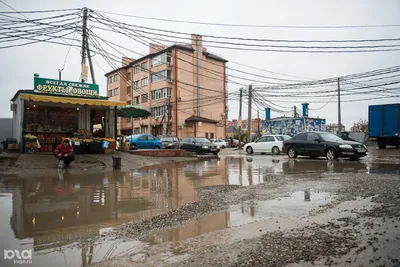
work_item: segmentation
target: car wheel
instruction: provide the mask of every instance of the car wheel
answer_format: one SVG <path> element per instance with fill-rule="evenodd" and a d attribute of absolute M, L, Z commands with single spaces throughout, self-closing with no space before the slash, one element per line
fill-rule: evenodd
<path fill-rule="evenodd" d="M 327 148 L 325 155 L 328 160 L 332 160 L 336 159 L 336 153 L 334 149 L 333 148 L 329 148 L 328 150 Z"/>
<path fill-rule="evenodd" d="M 201 148 L 197 148 L 196 151 L 197 154 L 200 155 L 202 154 Z"/>
<path fill-rule="evenodd" d="M 136 144 L 131 144 L 130 146 L 130 150 L 137 150 L 137 148 Z"/>
<path fill-rule="evenodd" d="M 161 148 L 159 146 L 155 146 L 156 151 L 157 150 Z"/>
<path fill-rule="evenodd" d="M 212 154 L 217 155 L 218 155 L 219 152 L 215 152 Z"/>
<path fill-rule="evenodd" d="M 386 144 L 382 142 L 378 142 L 378 148 L 381 149 L 385 149 L 386 148 Z"/>
<path fill-rule="evenodd" d="M 295 149 L 292 147 L 290 147 L 287 152 L 288 157 L 291 158 L 297 158 L 297 154 Z"/>
<path fill-rule="evenodd" d="M 280 153 L 280 152 L 279 148 L 275 146 L 275 147 L 272 148 L 272 154 L 277 155 L 281 154 Z"/>
<path fill-rule="evenodd" d="M 251 146 L 247 147 L 246 150 L 247 154 L 253 154 L 253 150 Z"/>

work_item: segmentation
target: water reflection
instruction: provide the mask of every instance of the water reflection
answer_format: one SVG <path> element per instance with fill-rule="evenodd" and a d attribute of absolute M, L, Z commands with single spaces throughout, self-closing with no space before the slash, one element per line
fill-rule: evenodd
<path fill-rule="evenodd" d="M 121 255 L 136 253 L 150 244 L 181 240 L 217 230 L 240 225 L 254 221 L 284 214 L 296 216 L 330 200 L 330 196 L 306 188 L 286 198 L 254 203 L 242 203 L 233 206 L 227 211 L 203 217 L 190 224 L 175 229 L 160 231 L 148 236 L 144 242 L 137 240 L 123 242 L 119 240 L 98 242 L 93 241 L 103 232 L 117 225 L 130 221 L 141 221 L 194 201 L 198 199 L 195 189 L 199 187 L 217 185 L 235 184 L 249 186 L 264 182 L 269 179 L 279 179 L 274 174 L 312 172 L 368 172 L 372 173 L 376 170 L 388 170 L 392 173 L 399 173 L 399 165 L 379 164 L 367 165 L 361 162 L 314 160 L 288 160 L 282 157 L 259 156 L 261 157 L 229 157 L 222 159 L 203 160 L 194 162 L 169 163 L 125 172 L 72 175 L 67 170 L 37 177 L 15 177 L 3 178 L 0 185 L 0 232 L 3 240 L 0 249 L 34 249 L 33 266 L 52 266 L 56 265 L 73 266 L 85 265 Z M 83 241 L 80 247 L 69 247 L 79 240 Z"/>
<path fill-rule="evenodd" d="M 208 160 L 189 164 L 183 163 L 159 165 L 152 168 L 145 168 L 128 172 L 116 172 L 94 175 L 72 175 L 67 171 L 55 173 L 41 177 L 25 179 L 13 177 L 2 179 L 0 190 L 9 193 L 3 199 L 1 225 L 0 231 L 3 237 L 3 249 L 21 249 L 21 243 L 27 249 L 33 249 L 34 253 L 33 266 L 53 266 L 54 262 L 50 258 L 59 253 L 59 248 L 80 240 L 88 240 L 96 238 L 105 227 L 111 227 L 129 221 L 140 221 L 197 200 L 195 188 L 205 186 L 228 184 L 226 161 Z M 80 249 L 76 248 L 70 250 L 66 256 L 70 266 L 84 265 L 114 256 L 124 250 L 127 244 L 119 244 L 117 249 L 112 253 L 104 251 L 104 255 L 93 257 L 93 250 L 100 249 L 99 245 L 92 242 L 86 242 Z M 208 219 L 198 223 L 204 229 L 200 231 L 198 227 L 189 227 L 185 230 L 178 231 L 184 236 L 194 236 L 216 228 L 210 225 L 208 230 L 202 224 L 209 224 Z M 228 224 L 226 216 L 216 216 L 211 221 L 218 227 Z M 78 262 L 76 255 L 81 254 Z M 137 240 L 133 247 L 138 247 Z M 11 229 L 13 234 L 7 234 Z M 11 210 L 6 213 L 7 207 Z"/>

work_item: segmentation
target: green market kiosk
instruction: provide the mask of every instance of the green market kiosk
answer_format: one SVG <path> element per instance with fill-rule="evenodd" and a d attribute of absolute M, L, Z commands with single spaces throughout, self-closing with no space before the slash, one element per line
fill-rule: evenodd
<path fill-rule="evenodd" d="M 13 137 L 18 141 L 20 151 L 26 151 L 24 138 L 28 135 L 36 136 L 45 142 L 48 147 L 48 152 L 52 151 L 50 145 L 54 150 L 54 146 L 63 138 L 73 137 L 74 132 L 102 133 L 103 137 L 116 138 L 117 130 L 117 116 L 116 112 L 118 106 L 124 106 L 125 102 L 111 101 L 106 97 L 99 96 L 99 90 L 98 85 L 76 82 L 34 77 L 34 90 L 19 90 L 11 100 L 11 110 L 13 113 Z"/>

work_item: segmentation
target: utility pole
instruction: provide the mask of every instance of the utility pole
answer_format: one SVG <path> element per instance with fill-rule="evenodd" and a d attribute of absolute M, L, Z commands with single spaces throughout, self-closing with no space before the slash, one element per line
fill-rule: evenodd
<path fill-rule="evenodd" d="M 297 108 L 298 107 L 294 106 L 294 117 L 297 118 L 298 117 L 297 114 Z"/>
<path fill-rule="evenodd" d="M 58 69 L 59 75 L 59 80 L 61 80 L 61 75 L 62 69 Z"/>
<path fill-rule="evenodd" d="M 82 83 L 85 82 L 84 76 L 83 75 L 86 63 L 86 57 L 87 47 L 86 49 L 87 41 L 87 14 L 88 10 L 85 6 L 83 9 L 83 20 L 82 39 L 82 50 L 81 57 L 82 55 L 81 62 L 82 66 L 81 67 L 81 81 Z"/>
<path fill-rule="evenodd" d="M 258 138 L 260 135 L 260 123 L 259 110 L 257 110 L 257 115 L 258 129 Z"/>
<path fill-rule="evenodd" d="M 238 127 L 238 132 L 239 146 L 240 148 L 241 142 L 241 132 L 242 116 L 242 102 L 243 90 L 241 87 L 240 92 L 239 109 Z"/>
<path fill-rule="evenodd" d="M 86 43 L 87 41 L 86 45 L 88 58 L 90 70 L 91 75 L 92 79 L 92 83 L 94 84 L 96 83 L 95 79 L 94 70 L 92 62 L 92 58 L 91 57 L 89 45 L 88 40 L 88 38 L 86 38 Z"/>
<path fill-rule="evenodd" d="M 342 125 L 341 120 L 341 108 L 340 91 L 340 78 L 338 78 L 338 92 L 337 90 L 338 98 L 338 135 L 341 136 Z"/>
<path fill-rule="evenodd" d="M 247 140 L 246 138 L 247 143 L 251 142 L 251 136 L 252 126 L 251 122 L 252 110 L 252 85 L 249 85 L 248 94 L 248 123 L 247 130 L 248 128 L 247 136 Z"/>
<path fill-rule="evenodd" d="M 200 48 L 201 50 L 200 44 L 199 35 L 196 35 L 196 40 L 197 64 L 196 63 L 197 67 L 197 116 L 200 117 Z"/>
<path fill-rule="evenodd" d="M 169 136 L 170 134 L 169 130 L 169 126 L 171 118 L 172 113 L 171 110 L 171 96 L 169 96 L 168 109 L 167 120 L 167 124 L 166 135 Z"/>

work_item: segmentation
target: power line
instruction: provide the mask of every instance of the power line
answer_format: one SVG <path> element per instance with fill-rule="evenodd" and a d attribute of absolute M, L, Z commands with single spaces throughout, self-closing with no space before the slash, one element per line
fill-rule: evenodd
<path fill-rule="evenodd" d="M 342 53 L 377 52 L 396 51 L 400 51 L 395 47 L 399 47 L 400 45 L 382 45 L 350 46 L 324 46 L 326 47 L 318 46 L 299 46 L 277 45 L 255 44 L 243 43 L 239 43 L 241 44 L 231 42 L 209 41 L 204 40 L 204 42 L 221 44 L 225 44 L 226 46 L 219 45 L 208 45 L 208 47 L 220 48 L 225 49 L 231 49 L 247 51 L 251 51 L 282 52 L 288 52 L 292 53 L 296 52 L 307 53 Z M 152 33 L 141 31 L 148 34 L 156 35 L 167 36 L 180 39 L 187 39 L 184 37 L 172 36 L 161 33 Z M 160 38 L 153 38 L 158 40 L 171 42 L 172 41 Z M 133 31 L 139 32 L 141 30 L 133 29 L 129 29 Z M 182 34 L 182 33 L 171 31 L 167 31 L 177 34 Z M 270 49 L 272 48 L 291 48 L 289 49 Z M 329 50 L 312 50 L 314 49 L 331 49 Z M 121 23 L 124 25 L 132 26 L 126 23 Z M 311 49 L 309 50 L 297 50 L 299 49 Z M 155 30 L 146 26 L 145 28 Z M 249 47 L 255 47 L 253 46 L 261 48 L 249 48 Z M 234 47 L 228 46 L 227 45 L 234 45 Z M 343 50 L 344 49 L 354 49 L 352 50 Z M 381 49 L 383 48 L 392 48 L 390 49 Z M 134 27 L 142 27 L 140 26 L 133 26 Z M 243 46 L 241 47 L 235 47 L 236 46 Z M 335 50 L 340 48 L 341 50 Z M 168 30 L 163 30 L 164 32 Z M 99 22 L 103 24 L 105 23 Z"/>
<path fill-rule="evenodd" d="M 267 42 L 290 43 L 331 43 L 364 42 L 383 42 L 400 41 L 400 38 L 396 38 L 376 39 L 376 41 L 372 39 L 339 40 L 329 40 L 325 41 L 321 40 L 294 40 L 272 39 L 259 39 L 239 37 L 218 36 L 212 35 L 201 35 L 205 38 L 215 39 L 242 40 L 246 43 L 241 43 L 228 41 L 224 41 L 208 40 L 206 39 L 202 42 L 209 43 L 231 45 L 235 46 L 256 47 L 281 48 L 292 48 L 325 49 L 345 49 L 368 48 L 378 48 L 393 47 L 397 47 L 400 45 L 369 45 L 347 46 L 320 46 L 288 45 L 259 44 L 249 43 L 250 41 Z M 129 26 L 132 30 L 146 34 L 150 34 L 160 36 L 176 38 L 177 39 L 190 40 L 189 33 L 180 32 L 163 29 L 147 27 L 143 26 L 129 24 L 122 22 L 122 24 L 125 27 Z M 169 40 L 159 38 L 158 40 L 165 41 L 171 41 Z M 165 34 L 165 32 L 174 34 L 175 35 Z M 185 35 L 183 36 L 175 36 L 177 35 Z"/>
<path fill-rule="evenodd" d="M 26 14 L 43 13 L 48 13 L 61 12 L 72 11 L 81 10 L 78 8 L 73 8 L 69 9 L 59 9 L 43 10 L 39 10 L 21 11 L 16 11 L 10 12 L 12 11 L 6 12 L 0 12 L 0 14 Z M 12 9 L 9 5 L 6 4 L 2 1 L 0 1 L 1 2 L 6 5 Z"/>
<path fill-rule="evenodd" d="M 321 107 L 313 109 L 311 107 L 310 110 L 314 110 L 314 111 L 323 109 L 325 107 L 331 102 L 336 95 L 336 94 L 337 93 L 333 94 L 331 98 L 323 105 Z"/>
<path fill-rule="evenodd" d="M 268 25 L 246 24 L 239 24 L 219 23 L 203 22 L 195 21 L 179 20 L 159 18 L 133 15 L 124 14 L 104 11 L 96 10 L 102 13 L 122 16 L 143 19 L 152 20 L 177 23 L 194 24 L 214 26 L 235 27 L 240 27 L 263 28 L 277 28 L 300 29 L 331 29 L 354 28 L 371 28 L 394 27 L 400 27 L 400 24 L 373 25 L 340 25 L 322 26 L 318 26 L 284 25 Z"/>

